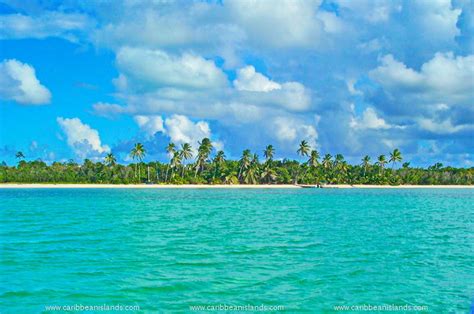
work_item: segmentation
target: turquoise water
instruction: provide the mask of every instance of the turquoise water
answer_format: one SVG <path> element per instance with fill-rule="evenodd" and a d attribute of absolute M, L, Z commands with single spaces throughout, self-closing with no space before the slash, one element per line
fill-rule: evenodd
<path fill-rule="evenodd" d="M 474 190 L 346 190 L 312 189 L 284 190 L 185 190 L 63 189 L 2 189 L 0 195 L 0 313 L 41 313 L 49 305 L 139 305 L 142 312 L 188 312 L 193 305 L 283 305 L 288 312 L 332 312 L 336 305 L 391 304 L 428 306 L 431 313 L 469 313 L 474 294 Z"/>

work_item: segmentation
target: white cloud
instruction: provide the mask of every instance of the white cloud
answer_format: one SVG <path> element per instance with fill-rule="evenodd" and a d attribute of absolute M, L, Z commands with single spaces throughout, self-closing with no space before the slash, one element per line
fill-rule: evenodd
<path fill-rule="evenodd" d="M 314 125 L 309 124 L 302 120 L 294 117 L 286 116 L 281 116 L 275 118 L 272 122 L 273 126 L 272 131 L 275 135 L 276 139 L 282 144 L 287 146 L 295 147 L 302 140 L 306 140 L 312 148 L 316 148 L 317 146 L 318 133 Z M 315 123 L 319 120 L 315 119 Z"/>
<path fill-rule="evenodd" d="M 366 108 L 362 115 L 362 117 L 360 118 L 353 117 L 350 123 L 350 127 L 357 129 L 388 129 L 392 127 L 388 124 L 387 124 L 385 120 L 377 116 L 376 111 L 372 108 Z"/>
<path fill-rule="evenodd" d="M 473 99 L 472 86 L 474 78 L 474 55 L 469 55 L 464 57 L 460 56 L 455 57 L 452 53 L 436 53 L 432 59 L 422 65 L 420 71 L 409 68 L 401 62 L 396 60 L 390 55 L 383 57 L 381 66 L 369 72 L 369 76 L 374 80 L 381 84 L 385 92 L 397 97 L 398 101 L 408 106 L 419 106 L 425 104 L 431 105 L 435 109 L 438 103 L 443 103 L 447 106 L 460 105 L 471 105 Z"/>
<path fill-rule="evenodd" d="M 46 104 L 51 101 L 51 94 L 49 90 L 39 82 L 36 76 L 35 70 L 32 66 L 14 59 L 8 59 L 10 60 L 5 60 L 0 63 L 0 97 L 9 100 L 13 100 L 19 103 L 27 105 L 35 105 Z"/>
<path fill-rule="evenodd" d="M 342 8 L 350 11 L 358 17 L 363 19 L 369 22 L 374 24 L 386 22 L 390 19 L 391 14 L 398 12 L 402 10 L 401 2 L 397 0 L 378 0 L 380 1 L 360 0 L 355 1 L 349 0 L 336 0 L 335 2 Z"/>
<path fill-rule="evenodd" d="M 193 122 L 187 117 L 183 115 L 173 115 L 170 117 L 165 119 L 166 133 L 170 138 L 170 140 L 176 144 L 190 143 L 194 151 L 198 148 L 198 142 L 205 138 L 211 138 L 211 131 L 210 127 L 208 123 L 204 121 Z M 223 149 L 223 144 L 219 141 L 215 141 L 211 144 L 218 150 Z"/>
<path fill-rule="evenodd" d="M 422 83 L 423 79 L 422 75 L 414 70 L 406 67 L 406 65 L 394 59 L 393 55 L 385 55 L 381 60 L 382 65 L 377 68 L 369 73 L 370 77 L 380 83 L 387 88 L 413 88 Z"/>
<path fill-rule="evenodd" d="M 320 2 L 319 0 L 309 0 L 295 1 L 291 0 L 269 1 L 243 0 L 241 1 L 230 1 L 225 4 L 233 21 L 243 28 L 251 41 L 257 45 L 266 45 L 272 47 L 304 47 L 315 46 L 320 37 L 323 32 L 324 23 L 316 16 Z"/>
<path fill-rule="evenodd" d="M 361 91 L 357 90 L 355 86 L 356 80 L 354 79 L 348 79 L 346 82 L 347 87 L 350 94 L 353 95 L 361 95 L 362 93 Z"/>
<path fill-rule="evenodd" d="M 257 105 L 280 106 L 283 108 L 296 111 L 301 111 L 309 108 L 311 101 L 311 96 L 309 91 L 299 82 L 294 82 L 278 83 L 271 80 L 262 74 L 255 71 L 254 66 L 247 66 L 237 71 L 237 77 L 233 82 L 236 89 L 241 92 L 237 97 L 243 102 Z"/>
<path fill-rule="evenodd" d="M 322 11 L 318 11 L 317 16 L 322 22 L 323 24 L 324 31 L 331 34 L 332 33 L 336 34 L 341 33 L 347 30 L 348 29 L 344 22 L 335 14 L 331 12 Z"/>
<path fill-rule="evenodd" d="M 68 145 L 72 148 L 77 156 L 82 159 L 85 158 L 97 158 L 102 154 L 110 152 L 110 148 L 106 145 L 102 145 L 98 131 L 92 128 L 88 125 L 81 122 L 80 118 L 68 118 L 58 117 L 57 121 L 66 136 Z"/>
<path fill-rule="evenodd" d="M 438 134 L 451 134 L 462 131 L 469 128 L 474 131 L 474 123 L 470 125 L 453 125 L 453 124 L 450 118 L 443 121 L 435 121 L 431 119 L 421 118 L 418 121 L 418 125 L 423 129 L 430 132 Z"/>
<path fill-rule="evenodd" d="M 45 12 L 38 16 L 32 16 L 20 14 L 12 14 L 0 15 L 0 39 L 44 38 L 49 37 L 61 37 L 73 41 L 77 40 L 76 32 L 90 29 L 95 24 L 91 18 L 87 15 L 75 13 L 66 13 L 52 11 Z"/>
<path fill-rule="evenodd" d="M 268 92 L 277 89 L 281 89 L 281 85 L 271 80 L 265 76 L 260 73 L 256 72 L 254 66 L 247 66 L 242 68 L 237 71 L 237 76 L 233 83 L 236 89 L 242 91 L 264 92 Z"/>
<path fill-rule="evenodd" d="M 452 7 L 452 0 L 431 0 L 429 1 L 413 1 L 407 2 L 410 6 L 406 9 L 412 12 L 419 13 L 418 18 L 414 19 L 416 26 L 426 39 L 433 41 L 437 41 L 441 40 L 446 41 L 451 41 L 461 33 L 457 27 L 458 18 L 461 13 L 461 9 L 456 9 Z"/>
<path fill-rule="evenodd" d="M 226 87 L 227 82 L 227 77 L 214 63 L 199 56 L 187 53 L 177 56 L 170 55 L 163 51 L 128 47 L 124 47 L 119 50 L 116 57 L 119 70 L 126 76 L 134 79 L 136 87 L 144 89 L 150 88 L 167 87 L 165 86 L 173 87 L 199 89 L 216 88 Z M 123 85 L 123 76 L 119 85 Z"/>
<path fill-rule="evenodd" d="M 165 130 L 163 124 L 164 123 L 162 117 L 157 115 L 146 116 L 142 115 L 136 115 L 138 116 L 134 116 L 134 119 L 142 131 L 144 131 L 148 137 L 152 137 L 154 135 L 159 132 L 164 132 Z"/>

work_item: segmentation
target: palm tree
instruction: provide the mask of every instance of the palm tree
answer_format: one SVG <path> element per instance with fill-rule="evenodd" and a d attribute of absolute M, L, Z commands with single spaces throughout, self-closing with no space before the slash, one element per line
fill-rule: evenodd
<path fill-rule="evenodd" d="M 322 161 L 322 165 L 325 169 L 329 169 L 331 167 L 332 163 L 332 156 L 330 154 L 326 154 L 323 159 Z"/>
<path fill-rule="evenodd" d="M 176 145 L 173 143 L 171 142 L 167 145 L 166 150 L 166 151 L 170 158 L 172 158 L 172 157 L 176 151 Z M 169 168 L 170 167 L 171 159 L 167 166 L 165 177 L 165 182 L 167 181 Z"/>
<path fill-rule="evenodd" d="M 273 146 L 274 145 L 269 145 L 265 148 L 264 152 L 264 156 L 266 160 L 266 162 L 271 162 L 271 161 L 273 158 L 275 150 Z"/>
<path fill-rule="evenodd" d="M 171 172 L 170 179 L 173 177 L 174 173 L 174 169 L 178 169 L 181 166 L 182 160 L 181 154 L 177 151 L 175 151 L 172 158 L 170 162 Z"/>
<path fill-rule="evenodd" d="M 344 162 L 344 156 L 341 154 L 336 154 L 334 163 L 336 167 L 340 165 L 340 164 Z"/>
<path fill-rule="evenodd" d="M 390 153 L 390 157 L 389 162 L 392 162 L 392 171 L 394 167 L 394 166 L 396 162 L 401 162 L 402 160 L 402 156 L 400 151 L 398 150 L 400 149 L 394 149 L 393 152 Z"/>
<path fill-rule="evenodd" d="M 23 159 L 25 158 L 24 154 L 20 151 L 18 151 L 15 155 L 16 158 L 19 159 Z"/>
<path fill-rule="evenodd" d="M 198 172 L 203 170 L 202 169 L 204 168 L 205 164 L 208 160 L 210 154 L 213 148 L 212 144 L 209 138 L 205 138 L 200 142 L 198 142 L 199 145 L 198 152 L 196 160 L 195 169 L 196 169 L 195 173 L 195 177 L 197 176 Z"/>
<path fill-rule="evenodd" d="M 245 171 L 243 173 L 243 177 L 244 183 L 249 184 L 256 184 L 258 183 L 259 171 L 259 166 L 258 155 L 254 153 L 252 160 L 251 160 L 249 165 Z"/>
<path fill-rule="evenodd" d="M 304 140 L 300 142 L 299 147 L 297 151 L 297 154 L 303 157 L 304 156 L 308 156 L 310 151 L 310 147 L 306 140 Z"/>
<path fill-rule="evenodd" d="M 320 155 L 318 151 L 316 150 L 312 150 L 310 154 L 310 156 L 308 160 L 308 164 L 312 167 L 315 168 L 319 165 L 319 161 Z"/>
<path fill-rule="evenodd" d="M 381 155 L 378 157 L 378 161 L 376 163 L 380 168 L 380 170 L 383 174 L 384 167 L 387 162 L 386 157 L 385 155 Z"/>
<path fill-rule="evenodd" d="M 320 156 L 319 152 L 316 150 L 312 150 L 308 159 L 307 164 L 309 168 L 306 169 L 304 176 L 306 176 L 307 172 L 310 168 L 312 169 L 316 169 L 319 164 L 319 160 Z"/>
<path fill-rule="evenodd" d="M 220 150 L 220 152 L 219 150 L 213 160 L 213 162 L 215 166 L 215 171 L 213 177 L 213 181 L 216 176 L 218 171 L 221 166 L 225 161 L 226 156 L 225 155 L 224 151 Z"/>
<path fill-rule="evenodd" d="M 114 166 L 116 164 L 116 160 L 115 156 L 111 153 L 108 153 L 104 159 L 105 163 L 109 166 Z"/>
<path fill-rule="evenodd" d="M 303 178 L 305 177 L 310 168 L 315 169 L 319 164 L 319 160 L 320 156 L 318 151 L 316 150 L 312 150 L 309 156 L 309 158 L 307 162 L 306 163 L 307 167 L 304 173 Z"/>
<path fill-rule="evenodd" d="M 330 154 L 326 154 L 323 158 L 321 163 L 324 170 L 323 175 L 324 173 L 324 177 L 330 184 L 330 176 L 332 172 L 332 164 L 333 166 L 332 159 L 332 155 Z"/>
<path fill-rule="evenodd" d="M 364 169 L 363 176 L 365 177 L 367 170 L 367 169 L 370 165 L 370 160 L 371 160 L 370 156 L 367 155 L 362 158 L 362 162 L 361 165 L 362 165 Z"/>
<path fill-rule="evenodd" d="M 339 178 L 340 180 L 342 176 L 343 181 L 345 180 L 347 173 L 348 169 L 349 171 L 349 166 L 347 162 L 344 160 L 342 160 L 339 164 Z"/>
<path fill-rule="evenodd" d="M 265 165 L 262 171 L 261 175 L 261 179 L 268 184 L 275 180 L 277 177 L 276 171 L 272 169 L 268 163 L 265 163 Z"/>
<path fill-rule="evenodd" d="M 243 172 L 250 166 L 250 161 L 251 153 L 249 149 L 245 149 L 242 154 L 242 156 L 240 160 L 239 161 L 239 170 L 238 177 L 237 177 L 240 181 Z"/>
<path fill-rule="evenodd" d="M 299 145 L 299 147 L 297 151 L 297 154 L 301 156 L 301 157 L 308 156 L 311 148 L 306 140 L 302 140 Z M 298 168 L 295 175 L 294 182 L 296 184 L 298 184 L 298 179 L 300 170 L 299 167 Z M 305 172 L 306 174 L 306 171 Z"/>
<path fill-rule="evenodd" d="M 131 156 L 133 160 L 138 160 L 136 167 L 136 169 L 138 165 L 138 173 L 140 173 L 140 164 L 143 160 L 144 157 L 146 153 L 146 151 L 142 143 L 136 143 L 134 147 L 132 149 L 130 155 Z M 139 180 L 139 175 L 138 178 Z"/>
<path fill-rule="evenodd" d="M 192 148 L 190 144 L 189 143 L 185 143 L 181 145 L 181 151 L 179 152 L 180 156 L 185 163 L 188 159 L 192 158 Z M 183 164 L 181 176 L 183 177 L 184 175 L 185 164 L 184 166 Z"/>

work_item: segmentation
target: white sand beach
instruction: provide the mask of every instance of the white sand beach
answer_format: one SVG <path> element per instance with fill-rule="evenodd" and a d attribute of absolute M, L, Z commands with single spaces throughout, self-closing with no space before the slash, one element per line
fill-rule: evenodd
<path fill-rule="evenodd" d="M 133 188 L 144 189 L 224 189 L 297 189 L 304 187 L 301 185 L 285 184 L 263 185 L 196 185 L 186 184 L 182 185 L 164 184 L 82 184 L 34 184 L 4 183 L 0 185 L 0 189 L 3 188 L 104 188 L 129 189 Z M 397 186 L 385 185 L 354 185 L 341 184 L 337 185 L 323 185 L 323 188 L 332 189 L 414 189 L 433 188 L 440 189 L 445 189 L 474 188 L 474 185 L 401 185 Z"/>

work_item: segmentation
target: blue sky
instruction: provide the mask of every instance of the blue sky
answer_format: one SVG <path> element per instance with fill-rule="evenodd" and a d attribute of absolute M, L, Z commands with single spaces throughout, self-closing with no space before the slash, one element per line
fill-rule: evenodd
<path fill-rule="evenodd" d="M 439 162 L 455 166 L 472 167 L 474 163 L 474 72 L 472 3 L 467 0 L 370 1 L 362 0 L 194 1 L 111 1 L 111 2 L 43 1 L 0 1 L 0 159 L 13 164 L 15 151 L 23 151 L 29 160 L 40 158 L 46 162 L 85 159 L 100 160 L 107 152 L 114 152 L 122 162 L 128 162 L 128 153 L 135 142 L 143 142 L 148 151 L 147 160 L 166 160 L 164 149 L 168 142 L 196 144 L 202 137 L 210 137 L 216 148 L 224 150 L 228 157 L 238 157 L 246 147 L 260 153 L 266 144 L 274 144 L 277 157 L 296 157 L 297 143 L 304 139 L 322 153 L 341 154 L 356 164 L 365 153 L 375 158 L 398 147 L 411 165 L 424 166 Z"/>

